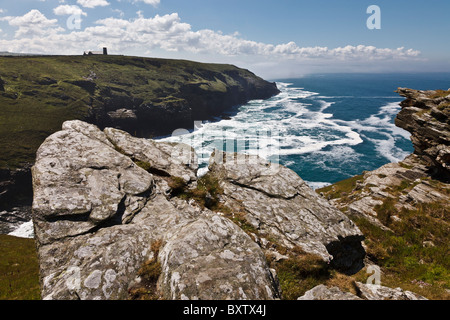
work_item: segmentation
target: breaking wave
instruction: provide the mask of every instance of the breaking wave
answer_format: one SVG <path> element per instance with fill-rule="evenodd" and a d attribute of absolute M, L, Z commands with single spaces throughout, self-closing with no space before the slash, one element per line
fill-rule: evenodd
<path fill-rule="evenodd" d="M 194 131 L 189 134 L 162 139 L 166 141 L 186 143 L 194 147 L 199 156 L 200 174 L 204 174 L 211 154 L 215 148 L 230 152 L 237 152 L 259 155 L 271 161 L 278 162 L 291 168 L 302 176 L 309 167 L 320 167 L 324 174 L 306 178 L 312 187 L 323 186 L 333 181 L 324 178 L 330 170 L 343 175 L 349 175 L 348 167 L 363 166 L 368 162 L 368 155 L 356 148 L 360 145 L 366 145 L 362 150 L 368 149 L 390 162 L 398 162 L 410 153 L 409 147 L 405 149 L 398 145 L 399 140 L 409 140 L 409 134 L 394 125 L 393 119 L 400 109 L 399 102 L 385 102 L 395 97 L 373 97 L 385 103 L 376 112 L 361 119 L 344 120 L 335 116 L 331 109 L 339 99 L 356 99 L 357 97 L 347 95 L 339 96 L 328 96 L 296 87 L 292 83 L 278 82 L 277 85 L 282 93 L 268 100 L 254 100 L 241 107 L 227 119 L 214 122 L 197 123 Z"/>

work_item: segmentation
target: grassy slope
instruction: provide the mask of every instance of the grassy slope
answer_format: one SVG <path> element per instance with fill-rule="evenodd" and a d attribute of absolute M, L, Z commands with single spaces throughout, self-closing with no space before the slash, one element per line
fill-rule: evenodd
<path fill-rule="evenodd" d="M 404 180 L 400 186 L 389 190 L 391 196 L 381 204 L 374 207 L 380 222 L 392 231 L 383 230 L 363 217 L 350 217 L 357 225 L 365 236 L 365 243 L 367 255 L 369 260 L 381 267 L 383 274 L 381 280 L 382 284 L 393 288 L 398 287 L 418 293 L 430 299 L 450 299 L 450 270 L 450 253 L 448 244 L 450 231 L 450 208 L 448 203 L 437 202 L 428 204 L 418 204 L 414 210 L 398 210 L 395 206 L 401 197 L 412 189 L 417 183 Z M 361 180 L 363 176 L 357 176 L 315 191 L 333 199 L 340 199 L 341 204 L 349 204 L 353 201 L 348 196 L 354 192 L 361 192 L 355 189 L 357 179 Z M 441 182 L 427 178 L 439 192 L 446 194 L 449 190 L 441 186 Z M 401 219 L 392 219 L 393 215 Z"/>
<path fill-rule="evenodd" d="M 37 254 L 35 244 L 33 239 L 24 239 L 0 234 L 0 300 L 33 300 L 40 299 L 39 280 L 39 272 Z"/>
<path fill-rule="evenodd" d="M 116 97 L 120 97 L 137 99 L 143 103 L 162 104 L 175 101 L 183 100 L 179 91 L 182 85 L 197 84 L 206 92 L 226 92 L 226 85 L 232 85 L 236 82 L 230 74 L 237 73 L 245 77 L 256 78 L 251 72 L 229 65 L 205 64 L 188 61 L 118 56 L 38 56 L 34 57 L 0 57 L 0 150 L 0 168 L 16 168 L 27 162 L 33 162 L 36 150 L 48 135 L 60 129 L 62 122 L 71 119 L 83 119 L 88 116 L 90 108 L 104 102 L 104 90 L 108 90 Z M 86 78 L 92 77 L 97 87 L 91 88 Z M 215 73 L 220 73 L 220 77 L 210 77 Z"/>

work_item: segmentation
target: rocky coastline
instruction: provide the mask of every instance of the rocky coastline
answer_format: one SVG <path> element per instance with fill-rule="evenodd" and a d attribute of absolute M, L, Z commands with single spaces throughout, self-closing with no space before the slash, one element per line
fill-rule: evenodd
<path fill-rule="evenodd" d="M 450 190 L 448 182 L 449 115 L 450 91 L 420 91 L 400 88 L 398 92 L 406 98 L 396 121 L 397 125 L 411 132 L 415 152 L 400 163 L 393 163 L 315 192 L 292 170 L 257 157 L 216 151 L 211 156 L 208 173 L 199 179 L 196 153 L 190 146 L 135 137 L 122 130 L 109 127 L 103 128 L 78 120 L 64 122 L 61 130 L 49 136 L 39 148 L 32 171 L 33 193 L 33 221 L 39 260 L 41 293 L 43 299 L 115 300 L 119 299 L 170 300 L 190 299 L 211 300 L 239 299 L 250 300 L 294 299 L 309 300 L 425 300 L 424 296 L 413 289 L 424 288 L 425 295 L 432 294 L 426 287 L 433 286 L 420 278 L 421 273 L 434 279 L 444 272 L 435 260 L 448 243 Z M 392 265 L 395 253 L 413 276 L 397 281 L 402 265 Z M 364 270 L 379 270 L 373 274 L 383 278 L 383 284 L 365 282 Z M 415 257 L 401 255 L 412 250 L 423 258 L 414 262 Z M 306 291 L 298 291 L 297 286 L 305 286 Z"/>
<path fill-rule="evenodd" d="M 140 137 L 170 135 L 173 130 L 181 128 L 192 129 L 195 121 L 211 120 L 236 107 L 253 99 L 265 99 L 279 93 L 275 83 L 267 82 L 249 71 L 229 65 L 207 64 L 188 61 L 116 56 L 81 57 L 73 56 L 57 57 L 0 57 L 0 63 L 5 66 L 0 75 L 0 102 L 6 113 L 2 116 L 9 117 L 7 107 L 23 110 L 23 114 L 34 113 L 36 108 L 58 108 L 62 105 L 75 105 L 58 120 L 56 115 L 47 120 L 44 116 L 45 112 L 35 114 L 33 121 L 38 120 L 39 128 L 20 129 L 17 133 L 9 132 L 5 139 L 18 139 L 18 142 L 4 147 L 11 149 L 0 158 L 0 229 L 1 235 L 10 232 L 22 222 L 31 219 L 32 189 L 31 168 L 34 164 L 34 156 L 37 149 L 47 136 L 59 130 L 63 122 L 67 120 L 77 119 L 91 123 L 101 128 L 109 127 L 118 128 Z M 24 118 L 12 126 L 12 130 L 23 127 L 23 123 L 30 121 Z M 15 64 L 28 65 L 29 68 L 14 68 Z M 35 141 L 39 144 L 27 145 L 28 141 Z M 10 148 L 18 148 L 16 152 Z"/>

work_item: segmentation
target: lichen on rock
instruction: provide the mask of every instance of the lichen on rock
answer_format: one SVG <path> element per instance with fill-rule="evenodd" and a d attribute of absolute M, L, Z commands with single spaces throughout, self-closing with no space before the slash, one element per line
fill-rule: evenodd
<path fill-rule="evenodd" d="M 232 299 L 267 300 L 281 298 L 276 272 L 269 267 L 264 240 L 255 238 L 266 236 L 287 247 L 298 246 L 345 270 L 360 268 L 364 254 L 361 244 L 362 234 L 351 221 L 317 195 L 292 170 L 253 157 L 251 163 L 243 163 L 238 166 L 212 161 L 210 174 L 217 185 L 209 202 L 205 200 L 202 204 L 214 202 L 215 206 L 202 205 L 178 194 L 203 185 L 205 181 L 197 179 L 197 158 L 193 149 L 185 145 L 135 138 L 120 130 L 108 128 L 102 131 L 96 127 L 80 121 L 70 121 L 63 124 L 63 129 L 47 138 L 38 151 L 36 163 L 32 169 L 34 194 L 33 217 L 39 254 L 42 296 L 46 299 L 127 299 L 131 297 L 148 297 L 159 299 L 186 299 L 219 300 Z M 259 235 L 250 233 L 231 217 L 240 213 Z M 151 272 L 146 282 L 145 273 L 146 265 Z M 155 241 L 159 243 L 157 252 L 151 248 Z M 224 215 L 220 210 L 226 208 L 230 216 Z M 207 194 L 196 192 L 197 197 Z"/>

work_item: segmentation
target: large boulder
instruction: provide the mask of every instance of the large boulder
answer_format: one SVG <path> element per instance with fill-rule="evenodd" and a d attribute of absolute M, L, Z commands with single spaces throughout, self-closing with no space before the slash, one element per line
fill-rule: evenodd
<path fill-rule="evenodd" d="M 142 279 L 141 268 L 148 261 L 157 260 L 161 268 L 154 296 L 166 299 L 273 299 L 279 297 L 278 288 L 260 247 L 242 230 L 228 219 L 179 199 L 171 198 L 167 181 L 171 174 L 181 175 L 188 181 L 195 178 L 195 157 L 187 157 L 188 162 L 178 164 L 181 168 L 174 168 L 168 155 L 176 153 L 180 149 L 187 150 L 186 146 L 134 140 L 123 132 L 108 130 L 103 132 L 94 126 L 78 121 L 65 122 L 62 130 L 47 138 L 38 151 L 36 163 L 32 170 L 34 191 L 33 218 L 39 256 L 42 295 L 44 299 L 128 299 L 130 290 Z M 148 161 L 148 172 L 134 163 L 138 158 Z M 154 162 L 149 156 L 153 152 L 161 157 Z M 152 250 L 154 242 L 161 244 L 158 251 Z"/>
<path fill-rule="evenodd" d="M 295 172 L 281 165 L 269 162 L 257 156 L 243 155 L 215 151 L 211 157 L 209 169 L 211 174 L 217 178 L 223 191 L 222 200 L 229 207 L 238 212 L 243 213 L 246 220 L 257 232 L 259 237 L 272 240 L 287 248 L 300 247 L 306 252 L 315 254 L 332 263 L 337 268 L 350 273 L 359 271 L 363 266 L 363 260 L 365 252 L 361 244 L 363 235 L 356 225 L 346 216 L 314 192 Z"/>
<path fill-rule="evenodd" d="M 288 248 L 300 247 L 323 258 L 342 270 L 353 272 L 361 267 L 365 251 L 361 245 L 362 235 L 353 223 L 325 200 L 319 197 L 291 170 L 255 157 L 248 163 L 237 164 L 225 160 L 231 155 L 215 153 L 226 161 L 211 160 L 210 174 L 218 178 L 223 190 L 221 200 L 232 215 L 244 212 L 247 219 L 258 233 L 250 233 L 217 208 L 209 208 L 192 198 L 178 195 L 198 187 L 197 172 L 197 158 L 193 149 L 183 144 L 165 143 L 135 138 L 120 130 L 108 128 L 102 131 L 95 126 L 79 121 L 68 121 L 63 124 L 62 130 L 48 137 L 38 150 L 36 163 L 32 170 L 34 195 L 33 218 L 39 257 L 42 297 L 46 299 L 122 299 L 135 298 L 223 300 L 228 299 L 270 300 L 280 298 L 280 289 L 275 270 L 269 269 L 263 240 L 276 242 Z"/>

